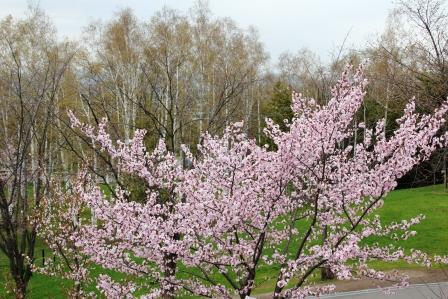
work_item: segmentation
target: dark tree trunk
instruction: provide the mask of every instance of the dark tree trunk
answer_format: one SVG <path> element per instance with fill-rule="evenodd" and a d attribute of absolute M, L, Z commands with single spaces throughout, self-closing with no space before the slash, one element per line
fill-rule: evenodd
<path fill-rule="evenodd" d="M 321 280 L 332 280 L 336 278 L 335 274 L 334 273 L 328 266 L 323 266 L 321 270 Z"/>
<path fill-rule="evenodd" d="M 165 265 L 166 265 L 164 273 L 165 277 L 170 278 L 175 276 L 176 274 L 177 262 L 176 263 L 177 255 L 173 253 L 167 253 L 165 256 Z M 175 298 L 174 293 L 175 295 L 175 291 L 174 286 L 170 286 L 170 287 L 163 290 L 162 297 L 164 299 L 173 299 Z M 180 235 L 176 234 L 175 233 L 174 239 L 177 240 L 180 238 Z"/>
<path fill-rule="evenodd" d="M 18 299 L 25 299 L 26 295 L 27 284 L 22 278 L 19 278 L 15 279 L 16 286 L 15 293 L 15 298 Z"/>
<path fill-rule="evenodd" d="M 334 273 L 330 268 L 330 267 L 324 264 L 324 265 L 321 269 L 321 280 L 331 280 L 336 278 L 335 274 Z M 326 226 L 324 226 L 322 233 L 323 244 L 326 241 L 328 233 L 328 227 Z"/>

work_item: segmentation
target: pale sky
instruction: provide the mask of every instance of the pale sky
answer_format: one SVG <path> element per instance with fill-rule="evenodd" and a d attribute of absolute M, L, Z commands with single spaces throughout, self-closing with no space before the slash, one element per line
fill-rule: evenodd
<path fill-rule="evenodd" d="M 251 25 L 258 29 L 260 38 L 274 63 L 279 54 L 285 51 L 296 52 L 301 48 L 306 47 L 319 55 L 323 60 L 327 60 L 331 52 L 335 52 L 339 48 L 348 32 L 350 32 L 345 46 L 350 47 L 362 46 L 369 39 L 380 33 L 384 28 L 388 13 L 394 6 L 393 0 L 209 0 L 210 7 L 213 14 L 220 17 L 229 17 L 236 21 L 239 26 L 246 28 Z M 114 0 L 40 0 L 38 2 L 55 24 L 59 35 L 74 38 L 79 37 L 83 27 L 92 21 L 107 20 L 120 8 L 130 7 L 141 20 L 148 20 L 157 11 L 161 9 L 164 5 L 185 12 L 194 4 L 195 0 L 130 0 L 126 1 Z M 10 14 L 16 17 L 24 15 L 29 1 L 25 0 L 0 0 L 0 18 Z"/>

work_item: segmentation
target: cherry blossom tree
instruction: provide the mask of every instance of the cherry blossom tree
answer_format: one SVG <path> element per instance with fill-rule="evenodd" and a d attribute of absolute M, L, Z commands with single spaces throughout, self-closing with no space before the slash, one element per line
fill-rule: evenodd
<path fill-rule="evenodd" d="M 321 107 L 312 99 L 307 99 L 298 94 L 293 94 L 293 109 L 295 116 L 286 133 L 281 132 L 276 124 L 270 123 L 267 132 L 277 145 L 282 173 L 289 173 L 293 191 L 291 198 L 300 209 L 295 210 L 290 222 L 304 217 L 308 220 L 305 225 L 297 223 L 297 229 L 287 237 L 286 246 L 278 249 L 272 257 L 281 265 L 273 298 L 300 298 L 315 294 L 316 290 L 303 286 L 312 272 L 321 267 L 329 267 L 339 279 L 348 279 L 361 276 L 384 280 L 393 279 L 400 285 L 406 285 L 406 277 L 394 276 L 368 268 L 368 261 L 377 259 L 388 261 L 400 259 L 425 264 L 429 263 L 429 257 L 417 251 L 408 254 L 402 249 L 391 246 L 367 245 L 361 241 L 372 236 L 389 237 L 393 239 L 405 239 L 414 234 L 409 228 L 422 220 L 423 216 L 419 215 L 412 219 L 384 225 L 374 212 L 382 206 L 385 197 L 397 184 L 397 180 L 423 159 L 427 159 L 436 148 L 446 143 L 446 133 L 441 135 L 438 131 L 444 122 L 448 106 L 446 101 L 433 115 L 421 115 L 416 112 L 414 102 L 410 101 L 398 122 L 399 128 L 387 139 L 383 120 L 378 121 L 374 129 L 365 128 L 366 132 L 364 139 L 354 145 L 349 141 L 354 137 L 353 118 L 363 102 L 367 80 L 362 76 L 362 67 L 353 75 L 348 67 L 332 91 L 332 98 L 326 106 Z M 292 287 L 284 291 L 289 282 Z M 365 124 L 359 124 L 359 128 L 364 128 Z M 317 292 L 332 290 L 328 288 Z M 293 242 L 297 246 L 289 246 Z"/>
<path fill-rule="evenodd" d="M 107 297 L 118 298 L 129 295 L 138 288 L 152 289 L 146 298 L 171 298 L 178 290 L 179 284 L 176 280 L 176 273 L 178 257 L 185 249 L 180 239 L 177 208 L 182 199 L 177 187 L 178 183 L 183 179 L 183 170 L 172 153 L 167 151 L 165 144 L 162 139 L 156 148 L 150 153 L 145 150 L 144 139 L 146 131 L 136 130 L 133 138 L 125 142 L 118 141 L 114 144 L 106 130 L 107 122 L 104 118 L 97 130 L 91 126 L 83 124 L 70 113 L 73 126 L 78 128 L 98 146 L 109 154 L 121 173 L 135 176 L 141 179 L 145 187 L 145 198 L 138 202 L 130 200 L 130 192 L 117 185 L 112 199 L 107 197 L 93 181 L 79 181 L 78 185 L 90 185 L 88 189 L 79 188 L 80 196 L 90 209 L 96 221 L 84 224 L 76 244 L 83 249 L 83 254 L 89 256 L 92 262 L 106 269 L 111 269 L 128 275 L 133 278 L 144 277 L 139 284 L 131 281 L 118 282 L 106 275 L 99 276 L 97 285 Z"/>
<path fill-rule="evenodd" d="M 384 226 L 374 211 L 381 207 L 385 196 L 396 186 L 396 181 L 420 161 L 427 159 L 434 150 L 445 143 L 445 135 L 438 134 L 448 107 L 446 103 L 432 115 L 419 115 L 415 110 L 413 102 L 409 103 L 402 118 L 398 120 L 400 127 L 390 138 L 386 138 L 382 119 L 373 130 L 360 126 L 366 130 L 365 139 L 353 146 L 354 131 L 353 124 L 354 115 L 361 106 L 367 81 L 363 77 L 361 68 L 354 74 L 348 67 L 332 92 L 332 100 L 324 107 L 319 107 L 313 99 L 307 99 L 298 94 L 293 95 L 293 110 L 295 115 L 286 132 L 269 120 L 266 133 L 275 143 L 277 150 L 269 152 L 247 139 L 235 125 L 229 128 L 223 137 L 212 137 L 206 134 L 204 143 L 200 148 L 200 158 L 186 175 L 183 183 L 188 209 L 185 215 L 187 221 L 185 235 L 196 237 L 191 265 L 199 268 L 203 274 L 198 276 L 204 281 L 214 284 L 211 273 L 216 272 L 222 275 L 227 283 L 243 298 L 250 295 L 255 283 L 256 272 L 266 263 L 281 265 L 274 293 L 274 298 L 299 298 L 331 291 L 331 286 L 318 289 L 303 285 L 315 270 L 322 268 L 330 270 L 341 280 L 364 276 L 384 280 L 394 280 L 399 287 L 407 284 L 406 277 L 377 271 L 368 268 L 368 261 L 377 259 L 388 261 L 402 259 L 414 263 L 430 264 L 430 258 L 422 252 L 414 251 L 410 253 L 392 246 L 364 245 L 362 241 L 372 236 L 389 237 L 393 239 L 405 239 L 416 233 L 410 229 L 423 219 L 423 215 Z"/>
<path fill-rule="evenodd" d="M 300 298 L 332 291 L 332 286 L 313 288 L 308 282 L 311 274 L 320 268 L 330 269 L 340 280 L 364 276 L 382 280 L 394 280 L 399 287 L 407 284 L 406 277 L 377 271 L 369 267 L 370 260 L 391 261 L 401 259 L 412 263 L 431 264 L 432 258 L 421 252 L 363 242 L 372 236 L 404 240 L 415 234 L 411 227 L 423 220 L 423 215 L 384 225 L 375 211 L 381 207 L 385 197 L 397 185 L 397 180 L 419 162 L 428 158 L 435 149 L 446 144 L 447 133 L 439 132 L 448 108 L 447 102 L 431 115 L 419 115 L 412 100 L 398 121 L 399 128 L 390 136 L 386 136 L 382 119 L 373 128 L 366 128 L 363 123 L 354 128 L 353 118 L 363 102 L 367 80 L 362 76 L 362 67 L 354 73 L 349 66 L 332 91 L 332 99 L 322 108 L 312 99 L 303 98 L 300 94 L 293 94 L 293 118 L 287 125 L 288 130 L 283 132 L 269 119 L 266 133 L 277 146 L 271 152 L 264 146 L 259 146 L 244 134 L 240 122 L 229 126 L 221 137 L 204 133 L 197 158 L 184 147 L 183 151 L 192 163 L 191 169 L 184 169 L 173 154 L 167 150 L 163 141 L 150 153 L 144 146 L 145 130 L 137 130 L 130 140 L 113 142 L 107 131 L 107 123 L 104 119 L 97 129 L 82 123 L 71 113 L 72 125 L 80 130 L 113 159 L 122 173 L 139 177 L 145 183 L 146 197 L 142 202 L 131 201 L 127 190 L 117 186 L 114 199 L 108 198 L 93 181 L 78 183 L 79 196 L 97 220 L 81 224 L 75 243 L 91 263 L 128 275 L 120 282 L 106 275 L 99 276 L 97 286 L 106 296 L 112 298 L 132 297 L 135 290 L 146 291 L 144 298 L 164 297 L 169 298 L 186 293 L 207 297 L 231 298 L 236 292 L 243 299 L 253 291 L 260 268 L 270 264 L 278 265 L 277 279 L 273 293 L 273 298 Z M 358 127 L 366 130 L 363 139 L 355 139 Z M 447 257 L 435 257 L 435 261 L 444 261 Z"/>
<path fill-rule="evenodd" d="M 186 202 L 179 209 L 184 216 L 183 235 L 191 241 L 190 251 L 184 260 L 184 264 L 199 270 L 190 273 L 208 285 L 220 286 L 214 277 L 219 274 L 227 285 L 242 298 L 250 295 L 253 288 L 257 271 L 262 262 L 264 249 L 283 239 L 285 228 L 279 225 L 279 217 L 293 210 L 294 204 L 287 195 L 288 177 L 282 174 L 276 163 L 276 153 L 267 151 L 265 147 L 259 147 L 254 140 L 246 139 L 241 122 L 228 127 L 222 138 L 207 134 L 203 135 L 203 143 L 199 146 L 200 158 L 193 160 L 193 168 L 186 173 L 182 186 Z M 222 297 L 231 298 L 232 292 L 220 294 Z"/>
<path fill-rule="evenodd" d="M 65 279 L 72 281 L 74 285 L 68 289 L 67 295 L 71 298 L 77 298 L 75 299 L 93 297 L 92 293 L 85 290 L 92 283 L 92 279 L 88 257 L 83 254 L 81 249 L 76 243 L 79 237 L 81 225 L 86 221 L 85 217 L 89 212 L 86 208 L 86 202 L 82 200 L 81 195 L 85 190 L 86 186 L 82 184 L 76 184 L 74 189 L 70 189 L 64 188 L 53 182 L 54 189 L 47 196 L 43 198 L 42 204 L 37 211 L 35 218 L 38 235 L 54 254 L 52 259 L 47 259 L 42 267 L 35 264 L 33 271 L 48 275 Z M 78 175 L 76 182 L 85 182 L 87 176 L 86 172 L 82 171 Z"/>

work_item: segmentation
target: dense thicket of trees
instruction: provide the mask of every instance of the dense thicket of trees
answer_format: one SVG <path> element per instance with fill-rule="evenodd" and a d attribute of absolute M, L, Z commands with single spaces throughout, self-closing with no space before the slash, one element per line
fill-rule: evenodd
<path fill-rule="evenodd" d="M 74 54 L 68 43 L 57 43 L 52 26 L 40 11 L 34 10 L 27 20 L 14 20 L 9 17 L 3 20 L 0 25 L 0 89 L 1 105 L 0 116 L 2 120 L 0 131 L 0 167 L 2 174 L 0 185 L 0 249 L 8 258 L 11 275 L 16 285 L 17 298 L 24 298 L 27 284 L 30 278 L 36 240 L 36 225 L 30 219 L 31 211 L 38 206 L 47 191 L 59 149 L 55 116 L 57 117 L 58 95 L 64 76 Z"/>
<path fill-rule="evenodd" d="M 254 28 L 241 29 L 230 18 L 214 18 L 206 4 L 199 2 L 186 14 L 166 7 L 148 20 L 139 20 L 129 8 L 119 11 L 107 22 L 89 24 L 80 40 L 61 41 L 56 38 L 56 29 L 44 12 L 32 7 L 25 18 L 5 17 L 0 23 L 0 207 L 1 216 L 0 248 L 10 261 L 10 271 L 19 295 L 24 297 L 30 276 L 36 238 L 35 224 L 29 219 L 33 210 L 40 205 L 42 197 L 49 192 L 50 179 L 67 181 L 84 164 L 102 183 L 133 187 L 130 199 L 141 200 L 142 191 L 139 177 L 123 175 L 116 163 L 88 138 L 70 127 L 67 112 L 70 108 L 84 122 L 95 125 L 105 116 L 109 121 L 112 139 L 128 140 L 139 127 L 148 130 L 144 143 L 153 149 L 161 136 L 166 140 L 167 149 L 186 165 L 189 161 L 182 155 L 181 144 L 188 144 L 196 155 L 196 144 L 202 144 L 200 131 L 220 135 L 229 123 L 243 120 L 243 131 L 261 143 L 272 142 L 262 134 L 267 116 L 279 123 L 292 118 L 290 106 L 291 91 L 297 90 L 321 103 L 327 103 L 338 74 L 346 63 L 358 64 L 367 58 L 369 62 L 365 71 L 370 80 L 365 99 L 352 124 L 355 132 L 349 143 L 356 144 L 365 137 L 366 130 L 358 126 L 360 122 L 370 126 L 383 117 L 387 134 L 397 128 L 396 120 L 410 98 L 416 97 L 417 112 L 430 112 L 448 97 L 447 57 L 448 53 L 448 20 L 446 4 L 438 0 L 400 1 L 389 17 L 385 32 L 362 49 L 339 48 L 330 63 L 323 64 L 317 56 L 306 48 L 294 53 L 286 52 L 270 64 L 268 56 Z M 446 149 L 440 149 L 428 162 L 414 169 L 399 182 L 403 186 L 440 182 L 446 162 Z M 287 131 L 289 127 L 281 125 L 281 129 Z"/>

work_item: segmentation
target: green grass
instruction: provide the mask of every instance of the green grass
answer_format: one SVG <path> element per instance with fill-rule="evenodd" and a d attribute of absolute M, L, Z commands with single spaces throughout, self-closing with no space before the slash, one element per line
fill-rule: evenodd
<path fill-rule="evenodd" d="M 378 211 L 385 223 L 407 219 L 423 213 L 427 218 L 421 223 L 414 227 L 418 234 L 408 240 L 399 242 L 395 244 L 407 250 L 414 248 L 424 251 L 432 255 L 437 254 L 448 255 L 448 193 L 445 193 L 443 185 L 441 185 L 418 188 L 398 190 L 392 192 L 385 201 L 384 207 Z M 69 284 L 58 279 L 37 274 L 32 277 L 29 286 L 29 298 L 64 298 L 63 289 Z M 258 288 L 253 292 L 256 294 L 265 293 L 271 290 L 275 282 L 274 277 L 276 273 L 276 266 L 269 267 L 265 266 L 260 268 L 257 278 Z M 381 270 L 398 269 L 414 269 L 419 267 L 414 265 L 410 265 L 404 262 L 384 263 L 386 262 L 376 262 L 371 264 L 376 268 Z M 7 285 L 7 259 L 2 255 L 0 255 L 0 285 Z M 6 294 L 6 288 L 0 288 L 0 298 L 12 298 L 12 296 Z M 42 245 L 38 244 L 36 252 L 38 256 L 37 263 L 41 262 L 39 259 L 41 252 Z M 381 243 L 391 242 L 387 240 L 375 239 L 368 242 L 377 241 Z"/>
<path fill-rule="evenodd" d="M 409 249 L 413 248 L 422 250 L 430 254 L 448 254 L 448 193 L 445 193 L 443 185 L 438 185 L 412 189 L 405 189 L 393 191 L 387 198 L 383 207 L 380 212 L 383 222 L 390 222 L 413 217 L 419 214 L 424 214 L 427 218 L 415 227 L 418 235 L 398 244 L 404 248 Z"/>
<path fill-rule="evenodd" d="M 69 283 L 60 279 L 39 274 L 34 274 L 29 284 L 28 293 L 28 298 L 66 298 L 63 294 L 63 290 Z M 0 286 L 5 286 L 0 288 L 0 298 L 14 298 L 12 291 L 14 286 L 9 273 L 9 267 L 7 257 L 2 253 L 0 253 Z M 45 253 L 48 254 L 48 250 L 38 241 L 35 251 L 36 255 L 36 263 L 41 266 L 42 260 L 42 249 L 45 249 Z M 45 258 L 47 259 L 52 257 L 46 256 Z"/>

